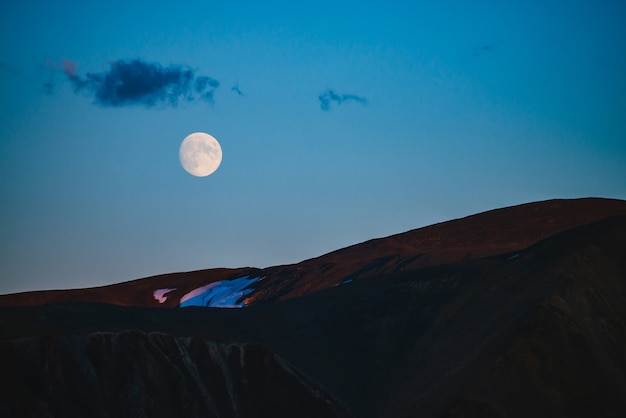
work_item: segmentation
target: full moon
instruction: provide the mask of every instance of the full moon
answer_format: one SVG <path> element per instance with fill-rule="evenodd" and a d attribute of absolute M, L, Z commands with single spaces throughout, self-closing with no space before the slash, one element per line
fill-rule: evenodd
<path fill-rule="evenodd" d="M 179 151 L 179 156 L 182 167 L 190 174 L 199 177 L 205 177 L 215 172 L 221 163 L 222 157 L 222 151 L 219 142 L 212 136 L 208 134 L 200 132 L 189 134 L 182 142 Z"/>

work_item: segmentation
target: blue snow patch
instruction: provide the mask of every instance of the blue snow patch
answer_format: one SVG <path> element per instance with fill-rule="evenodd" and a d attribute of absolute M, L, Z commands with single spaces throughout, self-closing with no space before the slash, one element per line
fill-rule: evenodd
<path fill-rule="evenodd" d="M 344 284 L 346 284 L 350 283 L 354 280 L 352 279 L 347 279 L 341 282 L 342 286 Z"/>
<path fill-rule="evenodd" d="M 520 256 L 520 255 L 521 254 L 517 253 L 512 255 L 506 260 L 509 261 L 516 258 Z"/>
<path fill-rule="evenodd" d="M 226 308 L 240 308 L 245 306 L 244 302 L 239 300 L 255 290 L 247 288 L 258 280 L 260 277 L 248 278 L 250 276 L 245 276 L 236 279 L 219 281 L 197 288 L 186 294 L 180 300 L 179 307 L 196 306 Z"/>

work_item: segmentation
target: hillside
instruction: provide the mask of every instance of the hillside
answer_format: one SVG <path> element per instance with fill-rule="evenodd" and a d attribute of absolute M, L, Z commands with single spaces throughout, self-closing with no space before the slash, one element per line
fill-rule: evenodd
<path fill-rule="evenodd" d="M 329 279 L 319 276 L 324 285 L 298 297 L 305 275 L 272 293 L 269 278 L 256 283 L 257 299 L 244 309 L 216 309 L 197 307 L 171 309 L 78 301 L 29 306 L 0 306 L 0 416 L 161 417 L 296 417 L 618 417 L 626 414 L 626 216 L 609 216 L 604 199 L 577 201 L 552 201 L 498 210 L 364 243 L 295 265 L 270 269 L 212 270 L 221 280 L 242 275 L 302 270 L 308 274 L 333 259 L 337 269 L 344 257 L 350 275 Z M 155 287 L 172 285 L 171 279 L 201 276 L 207 271 L 163 276 L 124 283 L 112 289 L 137 288 L 152 292 Z M 429 255 L 429 263 L 404 263 L 412 248 Z M 394 254 L 401 265 L 376 260 Z M 586 204 L 583 214 L 569 205 Z M 374 255 L 367 270 L 367 254 Z M 199 279 L 188 290 L 205 282 Z M 618 207 L 625 202 L 607 201 Z"/>
<path fill-rule="evenodd" d="M 165 307 L 177 307 L 181 298 L 194 289 L 218 281 L 246 276 L 263 278 L 255 284 L 255 291 L 247 297 L 246 305 L 287 299 L 313 293 L 349 281 L 399 271 L 407 271 L 500 254 L 516 252 L 550 236 L 575 227 L 611 217 L 626 214 L 626 200 L 587 198 L 566 200 L 551 200 L 498 209 L 358 244 L 298 263 L 261 269 L 249 267 L 232 269 L 224 268 L 165 274 L 96 288 L 28 292 L 0 296 L 0 305 L 34 305 L 70 301 L 87 301 L 116 304 L 126 306 Z M 162 304 L 154 296 L 154 291 L 159 289 L 174 289 Z"/>

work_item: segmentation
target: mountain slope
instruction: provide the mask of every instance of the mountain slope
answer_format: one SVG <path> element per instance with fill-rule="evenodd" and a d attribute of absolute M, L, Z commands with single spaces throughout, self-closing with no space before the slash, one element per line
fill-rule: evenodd
<path fill-rule="evenodd" d="M 183 296 L 197 288 L 213 282 L 246 276 L 263 278 L 254 285 L 255 291 L 246 297 L 245 304 L 265 303 L 288 299 L 312 293 L 349 281 L 399 271 L 407 271 L 500 254 L 515 252 L 557 233 L 606 218 L 626 214 L 626 200 L 587 198 L 585 199 L 551 200 L 498 209 L 358 244 L 295 264 L 265 268 L 214 269 L 167 274 L 96 288 L 30 292 L 0 296 L 0 305 L 32 305 L 68 301 L 88 301 L 117 304 L 125 306 L 176 307 Z M 154 296 L 154 291 L 159 289 L 173 289 L 161 304 Z"/>
<path fill-rule="evenodd" d="M 1 376 L 0 411 L 10 415 L 89 416 L 291 416 L 313 416 L 380 417 L 456 417 L 479 416 L 508 417 L 626 416 L 626 286 L 626 217 L 621 216 L 572 228 L 514 252 L 376 275 L 276 303 L 260 303 L 244 309 L 159 309 L 80 303 L 25 307 L 0 306 L 0 368 L 5 371 Z"/>
<path fill-rule="evenodd" d="M 250 302 L 286 299 L 314 292 L 340 283 L 345 280 L 354 280 L 397 271 L 407 271 L 500 254 L 516 252 L 550 236 L 575 227 L 618 215 L 626 215 L 626 200 L 587 198 L 586 199 L 550 200 L 497 209 L 358 244 L 294 265 L 282 266 L 266 269 L 267 278 L 250 298 Z"/>

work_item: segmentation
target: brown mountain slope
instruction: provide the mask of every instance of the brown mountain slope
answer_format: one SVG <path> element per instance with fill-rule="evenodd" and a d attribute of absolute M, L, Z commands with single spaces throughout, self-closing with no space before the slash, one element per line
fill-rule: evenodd
<path fill-rule="evenodd" d="M 550 200 L 497 209 L 383 238 L 375 239 L 332 252 L 294 265 L 272 267 L 265 270 L 267 278 L 250 298 L 251 302 L 286 299 L 314 292 L 338 284 L 347 279 L 359 279 L 396 271 L 409 270 L 518 251 L 557 233 L 602 219 L 626 214 L 626 201 L 609 199 L 587 198 L 566 200 Z"/>
<path fill-rule="evenodd" d="M 137 416 L 207 416 L 211 417 L 302 416 L 313 416 L 382 417 L 529 417 L 617 417 L 626 415 L 626 272 L 626 217 L 617 217 L 567 230 L 524 249 L 515 257 L 505 254 L 371 277 L 297 298 L 235 310 L 198 308 L 154 309 L 83 303 L 25 307 L 0 307 L 0 386 L 0 411 L 10 416 Z"/>
<path fill-rule="evenodd" d="M 356 280 L 397 271 L 406 271 L 493 255 L 518 251 L 547 237 L 572 228 L 617 215 L 626 214 L 626 200 L 587 198 L 585 199 L 551 200 L 498 209 L 358 244 L 295 264 L 265 268 L 213 269 L 167 274 L 96 288 L 31 292 L 0 296 L 0 305 L 32 305 L 68 301 L 93 301 L 129 306 L 176 307 L 181 297 L 193 289 L 212 282 L 249 275 L 264 277 L 256 286 L 256 291 L 247 297 L 246 304 L 252 304 L 287 299 L 312 293 L 334 286 L 348 280 Z M 174 287 L 165 303 L 159 304 L 153 296 L 153 290 Z"/>

